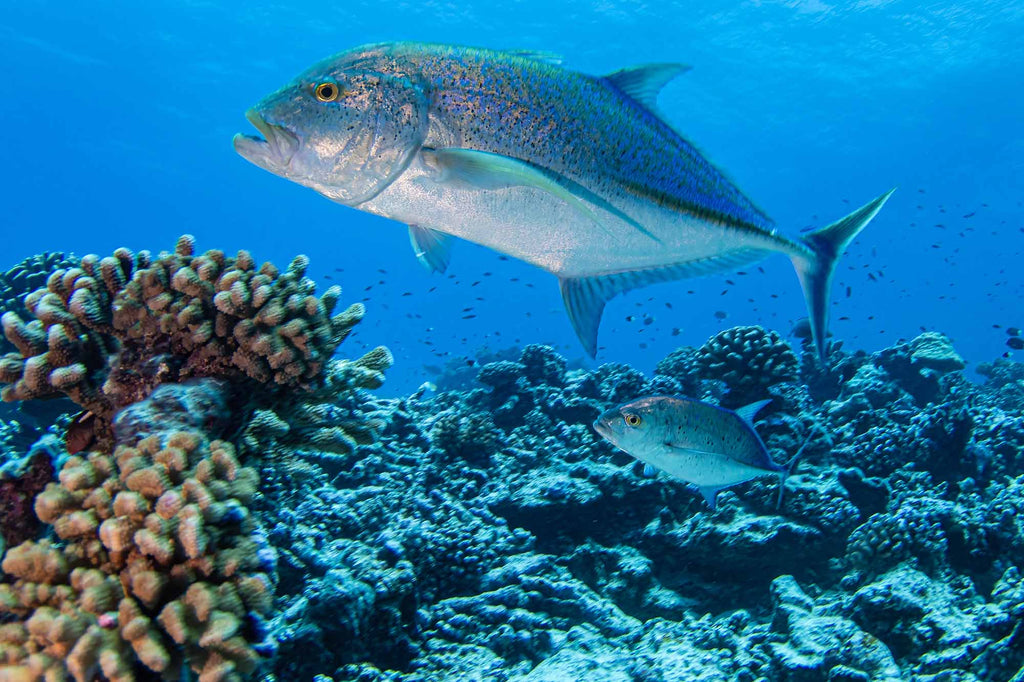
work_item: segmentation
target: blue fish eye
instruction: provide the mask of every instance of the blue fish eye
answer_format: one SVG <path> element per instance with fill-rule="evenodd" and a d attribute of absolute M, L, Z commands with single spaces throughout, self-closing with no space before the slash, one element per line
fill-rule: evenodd
<path fill-rule="evenodd" d="M 642 418 L 638 415 L 634 413 L 625 413 L 624 416 L 624 420 L 627 425 L 633 427 L 638 427 L 642 422 Z"/>
<path fill-rule="evenodd" d="M 318 101 L 323 102 L 331 102 L 336 100 L 341 93 L 341 89 L 336 83 L 327 81 L 317 84 L 314 88 L 314 94 Z"/>

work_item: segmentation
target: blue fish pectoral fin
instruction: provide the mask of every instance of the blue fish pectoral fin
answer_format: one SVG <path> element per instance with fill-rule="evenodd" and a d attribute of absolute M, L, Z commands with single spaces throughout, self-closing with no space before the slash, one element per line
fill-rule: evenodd
<path fill-rule="evenodd" d="M 698 490 L 709 506 L 711 511 L 717 510 L 717 495 L 721 489 L 720 487 L 698 487 Z"/>
<path fill-rule="evenodd" d="M 653 63 L 624 68 L 604 76 L 602 80 L 611 85 L 652 112 L 657 113 L 656 102 L 658 95 L 668 82 L 693 68 L 687 65 L 675 63 Z"/>
<path fill-rule="evenodd" d="M 758 412 L 771 402 L 771 399 L 764 399 L 736 409 L 735 412 L 739 417 L 752 426 L 755 417 Z"/>
<path fill-rule="evenodd" d="M 587 202 L 615 216 L 657 242 L 662 242 L 635 220 L 603 198 L 580 184 L 552 170 L 515 158 L 489 152 L 460 148 L 450 148 L 436 149 L 424 148 L 420 151 L 425 161 L 440 172 L 438 180 L 480 190 L 494 190 L 512 187 L 529 187 L 543 191 L 557 198 L 593 222 L 610 236 L 614 235 L 596 213 L 588 206 Z"/>
<path fill-rule="evenodd" d="M 642 472 L 644 477 L 649 478 L 653 478 L 657 476 L 658 470 L 650 464 L 645 463 Z"/>
<path fill-rule="evenodd" d="M 417 260 L 430 271 L 444 273 L 450 262 L 451 255 L 452 237 L 439 231 L 415 225 L 409 225 L 409 237 Z"/>
<path fill-rule="evenodd" d="M 735 250 L 718 255 L 656 268 L 577 278 L 560 278 L 560 287 L 564 303 L 573 328 L 589 356 L 596 356 L 598 331 L 605 304 L 620 293 L 652 284 L 705 275 L 735 268 L 757 260 L 765 254 L 764 250 L 747 248 Z"/>
<path fill-rule="evenodd" d="M 895 190 L 894 188 L 836 222 L 811 233 L 802 240 L 810 253 L 793 255 L 791 259 L 801 283 L 807 307 L 812 336 L 819 359 L 825 361 L 830 290 L 835 267 L 845 248 L 874 217 Z"/>
<path fill-rule="evenodd" d="M 545 192 L 561 200 L 599 225 L 604 227 L 596 214 L 568 189 L 553 178 L 551 173 L 524 161 L 495 153 L 459 148 L 430 149 L 424 148 L 421 152 L 426 160 L 440 171 L 440 181 L 459 184 L 481 190 L 494 190 L 515 187 L 531 187 Z"/>

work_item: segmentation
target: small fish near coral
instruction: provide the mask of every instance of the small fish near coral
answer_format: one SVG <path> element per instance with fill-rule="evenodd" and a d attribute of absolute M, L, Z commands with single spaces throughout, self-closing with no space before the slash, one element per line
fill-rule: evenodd
<path fill-rule="evenodd" d="M 648 396 L 619 405 L 605 412 L 593 425 L 596 431 L 608 441 L 645 464 L 645 474 L 652 475 L 659 469 L 696 486 L 713 511 L 716 507 L 716 497 L 720 490 L 769 473 L 780 478 L 778 504 L 781 505 L 785 481 L 802 452 L 803 447 L 784 465 L 778 465 L 772 460 L 764 443 L 752 426 L 753 418 L 770 400 L 762 400 L 733 411 L 692 399 L 663 396 Z"/>
<path fill-rule="evenodd" d="M 653 283 L 729 271 L 780 252 L 792 261 L 803 288 L 816 350 L 825 356 L 829 291 L 837 258 L 890 197 L 889 191 L 838 221 L 794 241 L 778 233 L 772 220 L 659 115 L 656 103 L 659 90 L 689 67 L 668 63 L 641 65 L 597 77 L 569 70 L 550 54 L 502 51 L 415 43 L 386 43 L 359 47 L 317 63 L 245 114 L 262 136 L 235 135 L 234 147 L 241 156 L 265 170 L 312 189 L 333 201 L 407 224 L 416 258 L 431 271 L 444 271 L 449 264 L 452 237 L 469 240 L 557 275 L 571 324 L 589 355 L 596 355 L 598 327 L 606 303 L 618 294 Z"/>

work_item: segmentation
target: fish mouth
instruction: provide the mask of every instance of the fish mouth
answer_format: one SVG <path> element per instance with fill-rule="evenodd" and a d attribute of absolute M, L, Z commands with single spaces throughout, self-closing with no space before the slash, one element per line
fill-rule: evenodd
<path fill-rule="evenodd" d="M 237 153 L 254 164 L 273 172 L 279 172 L 287 168 L 299 147 L 299 139 L 293 132 L 281 126 L 270 123 L 255 109 L 249 109 L 245 115 L 247 119 L 262 135 L 235 134 L 233 144 Z"/>
<path fill-rule="evenodd" d="M 611 434 L 612 433 L 605 420 L 602 418 L 594 422 L 592 426 L 597 433 L 603 437 L 610 440 Z"/>

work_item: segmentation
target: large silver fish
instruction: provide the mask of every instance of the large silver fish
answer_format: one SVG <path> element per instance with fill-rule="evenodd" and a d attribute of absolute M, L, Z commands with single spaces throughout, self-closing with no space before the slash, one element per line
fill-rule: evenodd
<path fill-rule="evenodd" d="M 835 264 L 845 247 L 874 216 L 892 192 L 886 193 L 835 223 L 794 242 L 775 231 L 772 221 L 658 114 L 655 101 L 661 87 L 688 68 L 674 63 L 637 66 L 598 77 L 567 70 L 549 55 L 409 43 L 362 46 L 321 61 L 245 114 L 262 136 L 235 135 L 234 147 L 243 157 L 266 170 L 313 189 L 334 201 L 408 224 L 415 254 L 426 267 L 443 272 L 449 262 L 450 236 L 459 237 L 531 263 L 557 276 L 572 325 L 590 356 L 596 354 L 598 325 L 606 302 L 619 293 L 648 284 L 735 269 L 776 252 L 791 258 L 803 287 L 817 351 L 824 356 L 830 285 Z"/>
<path fill-rule="evenodd" d="M 734 411 L 696 400 L 663 396 L 649 396 L 625 403 L 606 411 L 593 425 L 596 431 L 613 444 L 645 464 L 646 474 L 658 469 L 697 486 L 711 508 L 715 510 L 717 493 L 723 489 L 769 473 L 780 478 L 779 501 L 780 505 L 786 477 L 799 457 L 800 451 L 784 466 L 775 463 L 752 424 L 754 416 L 769 400 L 760 401 Z"/>

